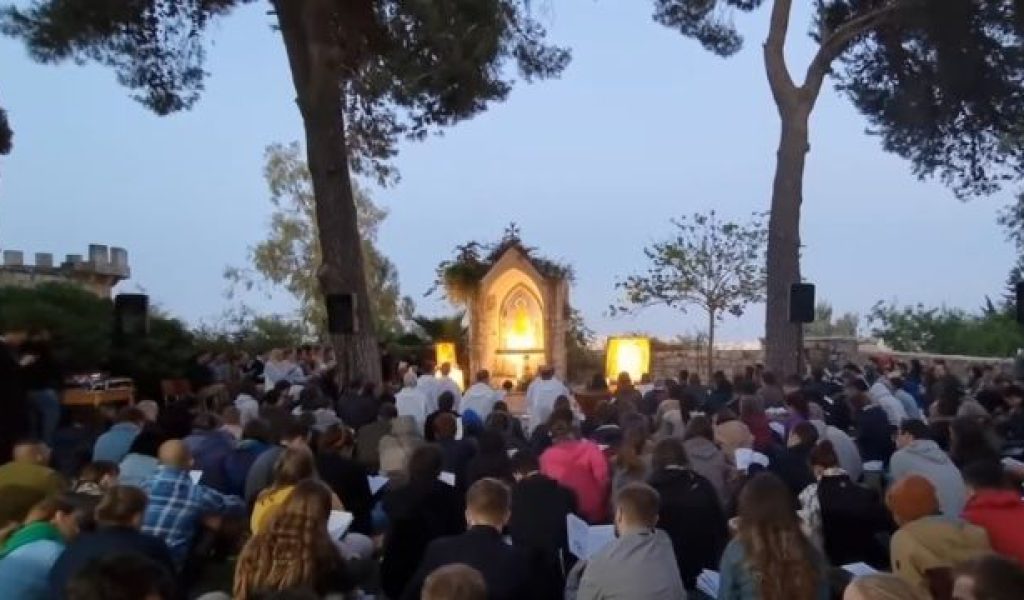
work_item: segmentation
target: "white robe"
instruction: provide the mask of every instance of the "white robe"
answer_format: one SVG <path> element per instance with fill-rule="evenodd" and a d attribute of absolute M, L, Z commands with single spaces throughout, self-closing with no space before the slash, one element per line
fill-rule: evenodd
<path fill-rule="evenodd" d="M 531 383 L 527 391 L 526 400 L 527 409 L 530 416 L 531 428 L 547 421 L 553 409 L 553 405 L 559 396 L 565 396 L 572 400 L 571 391 L 560 381 L 554 377 L 548 380 L 538 378 Z"/>
<path fill-rule="evenodd" d="M 399 416 L 412 416 L 416 423 L 417 431 L 424 431 L 426 416 L 433 411 L 428 411 L 428 400 L 425 394 L 417 388 L 411 388 L 405 387 L 395 395 L 396 403 L 396 407 Z"/>
<path fill-rule="evenodd" d="M 488 384 L 480 382 L 475 384 L 468 389 L 462 399 L 461 408 L 461 412 L 472 410 L 479 416 L 481 420 L 485 420 L 492 411 L 495 404 L 504 397 L 503 393 L 496 391 Z"/>
<path fill-rule="evenodd" d="M 457 412 L 460 410 L 460 406 L 462 399 L 462 395 L 458 385 L 454 380 L 449 377 L 444 376 L 440 376 L 436 378 L 437 396 L 438 399 L 443 392 L 451 392 L 454 398 L 453 410 Z M 435 411 L 437 407 L 435 398 Z"/>
<path fill-rule="evenodd" d="M 423 374 L 418 379 L 416 389 L 426 397 L 427 402 L 426 406 L 427 414 L 430 414 L 438 409 L 437 399 L 440 394 L 440 387 L 438 379 L 432 374 Z"/>

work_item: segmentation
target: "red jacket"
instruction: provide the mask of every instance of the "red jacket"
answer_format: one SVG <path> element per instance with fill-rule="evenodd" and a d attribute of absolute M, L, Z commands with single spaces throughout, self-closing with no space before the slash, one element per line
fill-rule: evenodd
<path fill-rule="evenodd" d="M 592 524 L 605 522 L 608 517 L 608 508 L 610 477 L 608 461 L 598 446 L 589 440 L 573 440 L 561 442 L 547 449 L 540 458 L 541 472 L 574 492 L 576 496 L 580 515 Z"/>
<path fill-rule="evenodd" d="M 989 536 L 991 545 L 998 553 L 1014 558 L 1024 563 L 1024 504 L 1018 492 L 1011 490 L 979 490 L 968 501 L 963 514 L 966 520 L 985 529 Z"/>

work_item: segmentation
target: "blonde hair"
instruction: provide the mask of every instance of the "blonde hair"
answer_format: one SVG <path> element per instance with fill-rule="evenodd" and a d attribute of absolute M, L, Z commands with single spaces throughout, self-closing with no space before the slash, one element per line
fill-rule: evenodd
<path fill-rule="evenodd" d="M 895 575 L 887 573 L 876 573 L 858 577 L 851 582 L 850 586 L 857 590 L 866 600 L 926 600 L 924 595 L 915 587 L 903 579 Z"/>

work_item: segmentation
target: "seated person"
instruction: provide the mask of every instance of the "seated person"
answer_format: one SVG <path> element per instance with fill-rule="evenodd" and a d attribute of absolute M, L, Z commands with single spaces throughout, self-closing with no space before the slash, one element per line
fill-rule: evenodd
<path fill-rule="evenodd" d="M 93 448 L 92 461 L 107 461 L 118 463 L 127 455 L 134 439 L 138 436 L 147 421 L 144 413 L 135 407 L 126 407 L 118 413 L 117 422 L 108 430 L 97 438 Z"/>
<path fill-rule="evenodd" d="M 0 533 L 0 537 L 7 535 L 0 550 L 0 594 L 4 598 L 23 600 L 46 600 L 50 598 L 48 582 L 48 574 L 67 544 L 78 534 L 78 521 L 75 515 L 76 506 L 68 496 L 51 496 L 36 504 L 30 511 L 22 527 Z"/>
<path fill-rule="evenodd" d="M 142 531 L 163 540 L 167 545 L 177 570 L 183 568 L 193 542 L 203 525 L 216 525 L 215 518 L 240 513 L 245 509 L 242 500 L 237 497 L 224 495 L 205 486 L 193 483 L 189 472 L 192 467 L 192 458 L 187 448 L 181 440 L 170 440 L 161 446 L 159 454 L 160 465 L 152 478 L 144 483 L 143 488 L 150 498 L 143 519 Z"/>
<path fill-rule="evenodd" d="M 75 482 L 73 493 L 91 496 L 102 496 L 106 490 L 118 483 L 119 479 L 119 466 L 115 463 L 103 461 L 88 463 L 81 471 Z"/>
<path fill-rule="evenodd" d="M 455 396 L 450 392 L 442 392 L 438 398 L 438 410 L 431 413 L 426 417 L 424 429 L 425 439 L 428 441 L 435 441 L 435 422 L 438 417 L 443 414 L 449 414 L 456 418 L 460 418 L 460 414 L 454 410 L 455 402 Z"/>
<path fill-rule="evenodd" d="M 660 508 L 659 494 L 647 484 L 631 483 L 622 488 L 615 497 L 615 526 L 617 538 L 586 561 L 579 563 L 573 570 L 582 569 L 577 595 L 578 600 L 595 600 L 607 598 L 628 598 L 638 600 L 649 600 L 686 597 L 671 540 L 665 532 L 657 528 Z"/>
<path fill-rule="evenodd" d="M 21 523 L 30 509 L 38 502 L 65 489 L 66 484 L 59 474 L 48 466 L 50 457 L 49 448 L 39 440 L 26 439 L 15 443 L 13 451 L 13 460 L 0 466 L 0 523 L 0 527 L 14 522 Z"/>
<path fill-rule="evenodd" d="M 437 569 L 426 578 L 421 596 L 422 600 L 487 600 L 488 596 L 486 584 L 481 573 L 475 569 L 463 564 L 451 564 Z"/>
<path fill-rule="evenodd" d="M 145 557 L 134 554 L 126 554 L 107 557 L 90 563 L 71 579 L 67 588 L 66 600 L 172 600 L 176 599 L 173 581 L 160 566 Z"/>
<path fill-rule="evenodd" d="M 82 534 L 69 544 L 50 572 L 49 579 L 52 599 L 65 599 L 68 582 L 92 561 L 123 554 L 134 554 L 144 556 L 163 568 L 166 577 L 171 577 L 174 572 L 173 562 L 166 545 L 161 539 L 139 532 L 148 499 L 145 493 L 136 487 L 114 486 L 106 491 L 95 510 L 95 517 L 98 527 L 96 531 Z"/>
<path fill-rule="evenodd" d="M 469 528 L 461 535 L 436 539 L 429 545 L 417 572 L 403 594 L 404 600 L 415 600 L 420 598 L 424 581 L 430 573 L 439 567 L 452 564 L 465 564 L 479 571 L 483 576 L 490 600 L 511 600 L 532 597 L 530 588 L 531 576 L 525 556 L 517 549 L 506 544 L 502 538 L 502 531 L 508 522 L 510 514 L 510 493 L 505 484 L 493 478 L 484 478 L 473 484 L 466 495 L 466 520 Z"/>

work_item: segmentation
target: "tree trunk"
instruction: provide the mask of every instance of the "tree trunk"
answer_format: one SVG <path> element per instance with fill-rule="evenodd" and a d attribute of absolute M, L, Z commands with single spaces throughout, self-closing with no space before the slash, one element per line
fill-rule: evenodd
<path fill-rule="evenodd" d="M 809 108 L 798 103 L 794 108 L 779 106 L 782 125 L 772 195 L 767 256 L 766 359 L 766 367 L 781 377 L 800 373 L 802 337 L 801 325 L 789 322 L 789 301 L 790 285 L 801 281 L 800 266 L 800 213 L 802 201 L 802 186 L 808 142 L 808 126 Z"/>
<path fill-rule="evenodd" d="M 706 378 L 707 385 L 711 385 L 712 380 L 712 376 L 714 372 L 714 347 L 715 337 L 716 315 L 715 311 L 709 309 L 708 313 L 709 321 L 708 335 L 707 366 Z"/>
<path fill-rule="evenodd" d="M 333 0 L 273 0 L 288 58 L 306 135 L 307 158 L 315 199 L 315 215 L 321 248 L 322 262 L 317 274 L 323 294 L 354 294 L 356 299 L 355 334 L 332 334 L 331 339 L 337 357 L 339 382 L 346 383 L 356 378 L 376 382 L 381 381 L 381 367 L 372 311 L 369 300 L 362 248 L 350 175 L 343 109 L 343 94 L 340 73 L 340 52 L 336 38 Z"/>

